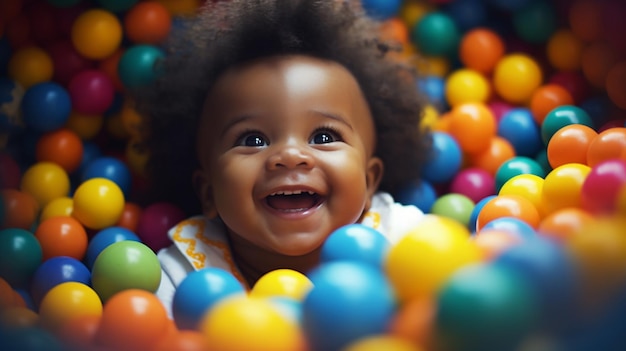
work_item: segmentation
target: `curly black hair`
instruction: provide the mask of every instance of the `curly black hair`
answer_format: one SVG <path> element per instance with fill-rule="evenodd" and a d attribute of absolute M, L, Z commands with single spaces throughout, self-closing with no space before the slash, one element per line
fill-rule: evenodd
<path fill-rule="evenodd" d="M 375 153 L 384 162 L 385 172 L 379 189 L 393 193 L 409 181 L 418 180 L 422 166 L 429 154 L 430 142 L 428 132 L 419 127 L 424 102 L 416 87 L 417 73 L 413 67 L 396 59 L 390 59 L 388 53 L 398 47 L 398 43 L 387 43 L 381 39 L 379 22 L 367 16 L 357 2 L 348 0 L 228 0 L 205 4 L 196 15 L 183 22 L 173 30 L 164 47 L 166 55 L 158 64 L 159 75 L 155 82 L 133 92 L 132 96 L 139 112 L 143 117 L 144 142 L 149 154 L 146 171 L 152 187 L 151 193 L 158 199 L 175 203 L 188 213 L 200 213 L 200 204 L 192 186 L 191 175 L 198 166 L 195 146 L 197 125 L 206 96 L 218 77 L 227 69 L 261 57 L 296 54 L 305 55 L 337 62 L 347 68 L 357 80 L 370 107 L 377 132 L 377 145 Z"/>

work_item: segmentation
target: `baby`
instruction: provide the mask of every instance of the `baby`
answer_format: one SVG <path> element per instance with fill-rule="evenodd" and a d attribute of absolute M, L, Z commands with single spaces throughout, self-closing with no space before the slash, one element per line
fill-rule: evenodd
<path fill-rule="evenodd" d="M 173 244 L 158 253 L 164 275 L 157 294 L 169 309 L 177 285 L 191 272 L 209 266 L 228 270 L 249 288 L 265 273 L 280 268 L 289 268 L 305 273 L 319 264 L 319 252 L 326 238 L 335 230 L 347 224 L 360 223 L 377 229 L 393 243 L 424 215 L 417 207 L 397 204 L 391 195 L 408 182 L 419 179 L 420 167 L 429 155 L 430 139 L 426 131 L 419 128 L 422 105 L 411 66 L 385 56 L 394 47 L 380 40 L 379 23 L 369 19 L 356 2 L 327 0 L 232 0 L 206 4 L 197 16 L 175 29 L 166 47 L 167 56 L 159 65 L 160 76 L 155 83 L 135 92 L 137 107 L 144 118 L 145 145 L 150 153 L 147 170 L 157 199 L 173 201 L 192 216 L 170 230 Z"/>

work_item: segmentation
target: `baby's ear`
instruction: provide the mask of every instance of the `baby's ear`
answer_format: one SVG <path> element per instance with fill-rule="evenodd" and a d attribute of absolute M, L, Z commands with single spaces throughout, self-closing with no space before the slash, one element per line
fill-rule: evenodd
<path fill-rule="evenodd" d="M 213 199 L 213 191 L 212 186 L 210 181 L 207 177 L 209 173 L 201 169 L 199 169 L 193 172 L 192 180 L 195 191 L 200 201 L 202 208 L 203 214 L 209 218 L 213 218 L 217 217 L 217 211 Z"/>
<path fill-rule="evenodd" d="M 371 200 L 373 196 L 377 191 L 382 179 L 384 172 L 384 165 L 381 159 L 377 157 L 371 157 L 368 162 L 366 172 L 366 181 L 367 193 L 368 197 L 365 210 L 368 210 L 371 205 Z"/>

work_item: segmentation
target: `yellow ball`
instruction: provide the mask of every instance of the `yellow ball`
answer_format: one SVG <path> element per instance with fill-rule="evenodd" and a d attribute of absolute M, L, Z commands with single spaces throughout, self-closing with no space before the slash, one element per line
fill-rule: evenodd
<path fill-rule="evenodd" d="M 470 233 L 468 229 L 453 219 L 431 214 L 427 214 L 410 232 L 391 248 L 385 263 L 386 273 L 400 300 L 405 302 L 415 298 L 433 297 L 453 272 L 465 265 L 479 261 L 481 257 L 479 249 L 470 239 Z"/>
<path fill-rule="evenodd" d="M 106 58 L 114 53 L 120 47 L 123 36 L 123 30 L 120 22 L 115 15 L 108 11 L 101 9 L 92 9 L 84 12 L 79 15 L 72 26 L 71 37 L 74 46 L 79 53 L 88 58 L 98 60 Z"/>
<path fill-rule="evenodd" d="M 73 199 L 73 210 L 72 215 L 77 219 L 85 226 L 92 229 L 102 229 L 113 225 L 117 223 L 124 209 L 125 202 L 123 192 L 115 182 L 105 178 L 91 178 L 79 185 L 74 194 Z"/>
<path fill-rule="evenodd" d="M 521 174 L 513 177 L 506 181 L 500 189 L 498 195 L 515 195 L 523 197 L 530 201 L 539 212 L 541 216 L 546 211 L 542 209 L 542 195 L 544 180 L 543 178 L 533 174 Z"/>
<path fill-rule="evenodd" d="M 205 336 L 212 349 L 223 351 L 238 351 L 242 350 L 253 351 L 269 350 L 278 351 L 297 351 L 306 349 L 304 335 L 298 325 L 285 316 L 267 299 L 249 297 L 245 295 L 236 295 L 226 298 L 216 303 L 201 320 L 199 329 Z"/>
<path fill-rule="evenodd" d="M 581 208 L 581 190 L 584 182 L 591 169 L 589 166 L 576 163 L 568 163 L 553 169 L 545 176 L 541 200 L 542 202 L 541 208 L 548 214 L 560 209 L 571 207 Z"/>
<path fill-rule="evenodd" d="M 53 63 L 48 53 L 39 47 L 29 46 L 17 50 L 11 57 L 8 64 L 8 71 L 9 77 L 19 83 L 23 88 L 27 89 L 33 85 L 51 80 L 53 75 Z"/>
<path fill-rule="evenodd" d="M 422 351 L 422 348 L 406 339 L 390 335 L 376 335 L 357 340 L 346 347 L 343 351 L 382 351 L 380 350 L 389 351 Z"/>
<path fill-rule="evenodd" d="M 41 213 L 39 218 L 40 222 L 53 217 L 60 216 L 71 216 L 73 208 L 73 202 L 72 198 L 68 197 L 59 197 L 49 202 L 43 209 Z"/>
<path fill-rule="evenodd" d="M 405 22 L 408 28 L 412 28 L 423 16 L 433 10 L 433 6 L 427 2 L 415 0 L 404 0 L 400 10 L 399 17 Z"/>
<path fill-rule="evenodd" d="M 62 167 L 55 163 L 49 162 L 38 162 L 28 168 L 22 176 L 20 187 L 21 190 L 30 194 L 36 199 L 40 206 L 40 208 L 44 208 L 49 202 L 57 198 L 67 196 L 70 190 L 70 182 L 68 174 Z"/>
<path fill-rule="evenodd" d="M 76 317 L 85 315 L 102 316 L 103 305 L 97 293 L 89 286 L 79 282 L 65 282 L 55 286 L 46 293 L 41 302 L 39 310 L 40 320 L 41 325 L 46 328 L 53 331 L 57 331 L 67 322 Z"/>
<path fill-rule="evenodd" d="M 313 286 L 312 282 L 303 274 L 297 271 L 289 269 L 278 269 L 269 272 L 262 276 L 254 285 L 250 292 L 250 296 L 262 298 L 265 297 L 286 297 L 294 299 L 301 302 Z"/>
<path fill-rule="evenodd" d="M 463 68 L 455 71 L 448 76 L 446 84 L 445 93 L 447 101 L 450 106 L 455 106 L 469 102 L 479 102 L 483 103 L 487 101 L 490 95 L 490 88 L 488 80 L 480 73 L 474 70 Z"/>
<path fill-rule="evenodd" d="M 524 54 L 510 54 L 503 57 L 495 66 L 493 78 L 493 83 L 495 91 L 505 100 L 510 103 L 517 104 L 522 104 L 530 101 L 533 93 L 542 83 L 542 73 L 541 69 L 534 59 Z"/>

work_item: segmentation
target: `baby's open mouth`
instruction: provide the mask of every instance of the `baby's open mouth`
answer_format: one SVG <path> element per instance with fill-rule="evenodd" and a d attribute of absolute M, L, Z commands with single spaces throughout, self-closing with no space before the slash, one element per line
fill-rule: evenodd
<path fill-rule="evenodd" d="M 316 193 L 309 191 L 280 191 L 272 194 L 266 197 L 266 202 L 268 206 L 279 211 L 292 212 L 299 212 L 308 210 L 318 205 L 321 201 L 322 197 Z"/>

